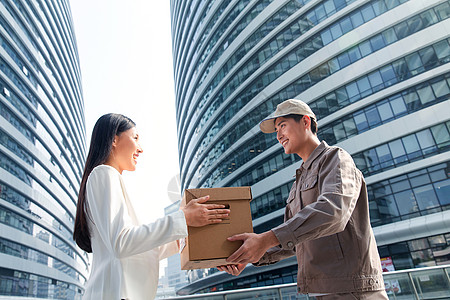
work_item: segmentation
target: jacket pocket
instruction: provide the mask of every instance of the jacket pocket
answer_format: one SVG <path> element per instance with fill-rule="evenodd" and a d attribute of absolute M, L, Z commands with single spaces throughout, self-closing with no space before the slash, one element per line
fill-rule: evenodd
<path fill-rule="evenodd" d="M 302 202 L 303 202 L 303 206 L 305 206 L 317 201 L 318 195 L 318 174 L 314 173 L 305 178 L 300 186 Z"/>
<path fill-rule="evenodd" d="M 305 191 L 313 188 L 316 186 L 318 178 L 318 174 L 316 173 L 310 175 L 303 180 L 301 187 L 301 191 Z"/>

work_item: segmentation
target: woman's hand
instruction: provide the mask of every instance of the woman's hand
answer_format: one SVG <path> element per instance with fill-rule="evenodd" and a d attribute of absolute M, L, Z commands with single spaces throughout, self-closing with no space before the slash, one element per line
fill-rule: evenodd
<path fill-rule="evenodd" d="M 225 205 L 215 204 L 203 204 L 209 200 L 209 196 L 205 196 L 200 198 L 191 200 L 185 207 L 181 208 L 185 215 L 187 226 L 198 227 L 222 222 L 222 219 L 229 217 L 230 209 L 225 209 Z"/>
<path fill-rule="evenodd" d="M 246 264 L 233 264 L 229 265 L 219 266 L 216 268 L 220 271 L 223 271 L 235 276 L 238 276 L 243 270 L 246 266 Z"/>

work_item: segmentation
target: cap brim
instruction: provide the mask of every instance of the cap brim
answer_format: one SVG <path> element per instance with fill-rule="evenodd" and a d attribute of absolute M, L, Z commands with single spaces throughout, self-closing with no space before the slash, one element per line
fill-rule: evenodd
<path fill-rule="evenodd" d="M 290 114 L 282 114 L 280 115 L 279 115 L 268 117 L 262 121 L 261 120 L 260 126 L 260 130 L 264 133 L 272 133 L 276 132 L 275 124 L 275 120 L 280 117 L 284 117 Z"/>
<path fill-rule="evenodd" d="M 275 128 L 274 119 L 275 121 L 276 117 L 270 117 L 272 118 L 267 118 L 262 121 L 261 120 L 260 126 L 260 130 L 264 133 L 272 133 L 276 131 Z"/>

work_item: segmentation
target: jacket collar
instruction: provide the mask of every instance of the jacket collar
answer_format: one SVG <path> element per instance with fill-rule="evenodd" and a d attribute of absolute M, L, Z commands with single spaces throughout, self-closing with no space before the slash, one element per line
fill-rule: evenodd
<path fill-rule="evenodd" d="M 327 143 L 324 141 L 322 141 L 313 151 L 308 158 L 302 165 L 302 166 L 305 170 L 309 168 L 314 160 L 327 148 L 329 147 Z"/>

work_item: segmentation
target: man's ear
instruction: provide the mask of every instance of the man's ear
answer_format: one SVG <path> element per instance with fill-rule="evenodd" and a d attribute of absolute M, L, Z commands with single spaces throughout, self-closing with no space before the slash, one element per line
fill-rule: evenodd
<path fill-rule="evenodd" d="M 306 128 L 309 128 L 311 131 L 311 118 L 309 116 L 305 115 L 304 115 L 302 119 L 302 121 Z"/>

